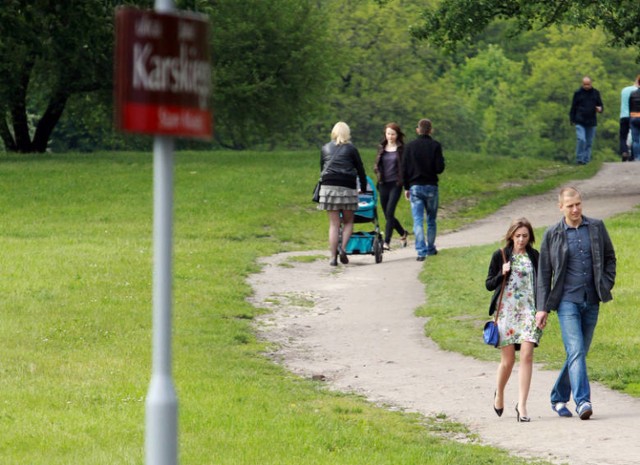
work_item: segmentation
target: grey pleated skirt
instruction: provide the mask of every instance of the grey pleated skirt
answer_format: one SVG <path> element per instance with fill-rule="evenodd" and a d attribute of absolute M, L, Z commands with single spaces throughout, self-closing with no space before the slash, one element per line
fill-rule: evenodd
<path fill-rule="evenodd" d="M 350 210 L 354 211 L 358 209 L 358 195 L 357 190 L 340 186 L 323 185 L 320 190 L 320 200 L 317 208 L 320 210 L 331 210 L 335 211 L 340 210 Z"/>

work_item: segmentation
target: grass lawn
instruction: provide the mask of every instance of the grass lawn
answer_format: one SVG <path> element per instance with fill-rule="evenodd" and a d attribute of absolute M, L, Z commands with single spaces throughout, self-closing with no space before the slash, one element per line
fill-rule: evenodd
<path fill-rule="evenodd" d="M 0 393 L 0 456 L 4 465 L 141 464 L 144 460 L 144 402 L 150 378 L 152 286 L 152 154 L 148 153 L 61 154 L 38 156 L 0 155 L 0 209 L 3 219 L 0 231 Z M 247 274 L 257 271 L 256 258 L 280 251 L 326 249 L 327 218 L 309 201 L 319 170 L 319 151 L 266 153 L 246 152 L 177 153 L 175 171 L 173 348 L 174 377 L 179 401 L 180 464 L 293 464 L 525 464 L 493 448 L 476 445 L 463 427 L 441 417 L 427 418 L 375 408 L 357 397 L 328 392 L 321 383 L 294 377 L 264 358 L 265 344 L 256 340 L 250 321 L 261 311 L 248 304 Z M 517 196 L 541 192 L 577 174 L 573 166 L 538 160 L 489 159 L 473 154 L 449 153 L 441 190 L 442 210 L 441 230 L 451 229 L 488 213 Z M 620 257 L 620 284 L 616 285 L 616 301 L 606 307 L 590 361 L 593 374 L 616 387 L 637 394 L 639 357 L 628 357 L 639 345 L 633 330 L 638 304 L 632 287 L 637 265 L 626 259 L 637 217 L 628 215 L 608 223 Z M 482 292 L 468 296 L 456 291 L 452 310 L 444 302 L 453 285 L 449 271 L 438 282 L 429 277 L 429 313 L 435 315 L 428 330 L 445 348 L 448 337 L 469 338 L 469 350 L 476 355 L 483 350 L 475 320 L 449 329 L 444 321 L 457 311 L 484 320 L 487 295 Z M 484 280 L 490 247 L 464 251 L 478 262 L 468 265 L 478 280 Z M 560 337 L 549 330 L 538 359 L 558 363 L 551 347 Z M 437 262 L 451 271 L 464 254 L 451 249 Z M 465 444 L 445 439 L 451 434 L 468 436 L 472 440 Z M 578 172 L 587 177 L 598 169 L 595 163 Z M 363 152 L 370 172 L 374 151 Z M 410 224 L 409 210 L 399 212 L 401 219 Z M 619 360 L 615 366 L 597 357 Z M 424 274 L 432 273 L 427 262 Z"/>

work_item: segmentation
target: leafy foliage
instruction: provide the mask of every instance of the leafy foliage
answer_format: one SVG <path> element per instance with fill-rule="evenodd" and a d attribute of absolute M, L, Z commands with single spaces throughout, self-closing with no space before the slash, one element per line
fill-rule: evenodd
<path fill-rule="evenodd" d="M 324 10 L 314 2 L 306 0 L 280 0 L 276 1 L 250 0 L 239 2 L 235 0 L 219 0 L 207 10 L 211 18 L 213 34 L 214 106 L 217 121 L 216 140 L 221 146 L 238 149 L 274 141 L 273 135 L 283 136 L 296 130 L 301 131 L 303 122 L 316 111 L 335 75 L 331 65 L 331 52 L 326 31 L 327 21 Z"/>
<path fill-rule="evenodd" d="M 72 96 L 82 95 L 74 101 L 77 111 L 65 120 L 54 137 L 56 148 L 87 150 L 96 145 L 109 148 L 121 148 L 121 138 L 111 134 L 111 104 L 106 100 L 112 88 L 113 48 L 113 14 L 115 6 L 122 3 L 151 7 L 151 1 L 75 0 L 67 2 L 8 0 L 0 11 L 0 115 L 0 133 L 7 151 L 42 152 L 46 150 L 52 133 Z M 216 136 L 220 145 L 238 148 L 257 145 L 267 139 L 272 143 L 284 134 L 300 129 L 308 116 L 316 112 L 331 75 L 324 10 L 315 2 L 308 0 L 191 1 L 185 0 L 177 5 L 211 15 L 214 70 L 214 95 L 217 124 Z M 102 129 L 95 125 L 96 117 L 102 122 Z M 87 134 L 88 129 L 96 129 L 94 134 Z"/>
<path fill-rule="evenodd" d="M 596 151 L 606 146 L 612 155 L 617 145 L 619 90 L 631 82 L 638 71 L 633 64 L 638 49 L 610 47 L 609 43 L 637 47 L 638 13 L 640 6 L 630 1 L 548 1 L 448 0 L 425 2 L 418 0 L 250 0 L 241 3 L 230 0 L 181 0 L 176 7 L 209 15 L 212 24 L 213 90 L 216 147 L 241 148 L 306 148 L 326 142 L 332 124 L 341 119 L 350 124 L 354 141 L 360 149 L 373 149 L 381 139 L 383 126 L 390 121 L 398 122 L 410 140 L 418 118 L 432 118 L 436 136 L 447 150 L 465 150 L 489 155 L 536 156 L 572 160 L 575 136 L 567 116 L 572 94 L 585 74 L 591 76 L 605 103 L 605 111 L 599 118 Z M 113 6 L 122 2 L 78 0 L 67 2 L 6 0 L 0 13 L 0 135 L 8 151 L 127 149 L 149 147 L 148 138 L 124 136 L 113 131 L 111 92 Z M 179 140 L 179 148 L 210 149 L 212 144 Z M 153 2 L 138 0 L 138 5 L 149 8 Z"/>
<path fill-rule="evenodd" d="M 602 28 L 609 34 L 612 43 L 625 46 L 640 46 L 640 3 L 634 0 L 487 0 L 444 0 L 435 8 L 430 8 L 425 11 L 423 24 L 413 29 L 414 35 L 421 38 L 428 38 L 438 45 L 453 47 L 462 42 L 468 41 L 488 27 L 493 21 L 503 19 L 513 19 L 512 33 L 546 27 L 555 24 L 567 24 L 575 27 Z"/>

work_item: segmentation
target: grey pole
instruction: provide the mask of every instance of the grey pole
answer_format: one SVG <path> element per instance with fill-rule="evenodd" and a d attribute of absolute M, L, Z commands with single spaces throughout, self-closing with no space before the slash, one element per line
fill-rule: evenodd
<path fill-rule="evenodd" d="M 172 249 L 174 141 L 171 137 L 155 136 L 154 141 L 154 210 L 153 239 L 154 243 L 153 306 L 152 376 L 146 400 L 146 430 L 145 445 L 146 465 L 178 465 L 177 430 L 177 399 L 172 378 L 171 334 L 172 302 Z"/>
<path fill-rule="evenodd" d="M 146 400 L 145 459 L 146 465 L 178 465 L 177 399 L 172 378 L 171 324 L 172 312 L 172 251 L 174 142 L 172 138 L 160 136 L 154 136 L 154 212 L 153 235 L 154 246 L 153 297 L 152 372 L 152 376 Z M 161 12 L 174 10 L 173 0 L 155 0 L 155 10 Z"/>

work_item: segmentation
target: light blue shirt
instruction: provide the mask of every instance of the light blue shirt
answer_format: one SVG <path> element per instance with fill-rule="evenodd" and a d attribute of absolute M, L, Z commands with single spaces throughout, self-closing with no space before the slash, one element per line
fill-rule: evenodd
<path fill-rule="evenodd" d="M 628 118 L 630 115 L 629 104 L 629 100 L 630 94 L 638 88 L 634 85 L 623 88 L 621 92 L 620 117 L 621 118 Z"/>

